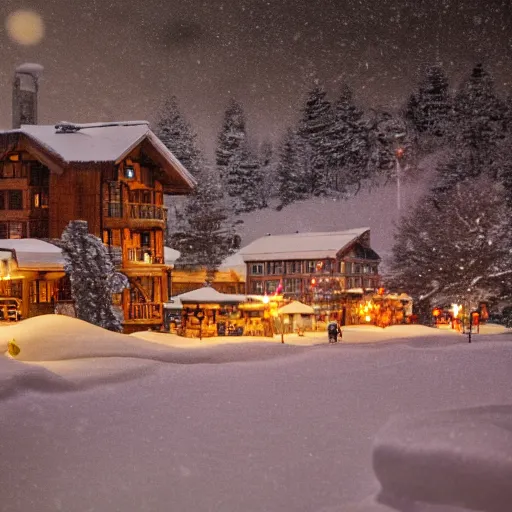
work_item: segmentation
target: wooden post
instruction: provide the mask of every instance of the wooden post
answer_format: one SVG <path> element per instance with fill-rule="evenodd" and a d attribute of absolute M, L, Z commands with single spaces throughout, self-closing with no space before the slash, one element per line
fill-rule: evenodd
<path fill-rule="evenodd" d="M 283 315 L 280 315 L 281 332 L 281 343 L 285 344 L 284 343 L 284 330 Z"/>

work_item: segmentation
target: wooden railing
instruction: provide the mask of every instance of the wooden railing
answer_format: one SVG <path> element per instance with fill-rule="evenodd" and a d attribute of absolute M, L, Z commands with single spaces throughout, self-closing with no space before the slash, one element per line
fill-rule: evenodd
<path fill-rule="evenodd" d="M 129 305 L 128 316 L 128 320 L 157 320 L 162 319 L 162 304 L 158 303 L 148 302 L 143 303 L 132 303 Z"/>
<path fill-rule="evenodd" d="M 121 218 L 126 217 L 130 219 L 153 220 L 159 220 L 166 221 L 166 208 L 163 206 L 159 206 L 151 204 L 139 203 L 133 203 L 107 202 L 106 205 L 106 216 L 112 218 Z"/>
<path fill-rule="evenodd" d="M 133 203 L 127 203 L 128 213 L 128 217 L 132 219 L 146 219 L 161 220 L 165 220 L 164 207 L 151 204 Z"/>

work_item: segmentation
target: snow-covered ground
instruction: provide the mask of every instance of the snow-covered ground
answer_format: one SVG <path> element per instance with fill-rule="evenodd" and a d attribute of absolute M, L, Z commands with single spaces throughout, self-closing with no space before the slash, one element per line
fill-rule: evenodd
<path fill-rule="evenodd" d="M 238 511 L 308 511 L 323 512 L 344 511 L 359 503 L 357 510 L 395 510 L 374 501 L 380 485 L 377 476 L 389 492 L 419 480 L 433 483 L 432 475 L 441 474 L 443 483 L 458 478 L 440 498 L 430 489 L 413 490 L 424 499 L 460 500 L 460 492 L 477 501 L 486 497 L 493 484 L 492 499 L 509 499 L 501 493 L 501 479 L 511 480 L 512 446 L 510 422 L 512 402 L 512 333 L 496 326 L 486 326 L 470 346 L 465 335 L 419 326 L 345 328 L 343 344 L 328 345 L 325 333 L 285 336 L 285 345 L 277 335 L 274 339 L 233 338 L 189 340 L 168 334 L 147 332 L 129 336 L 111 333 L 75 319 L 51 315 L 31 319 L 0 329 L 0 354 L 13 339 L 21 352 L 14 358 L 0 356 L 0 511 L 6 511 Z M 435 412 L 479 406 L 500 406 L 461 413 Z M 462 471 L 455 463 L 463 455 Z M 485 477 L 491 467 L 493 478 Z"/>

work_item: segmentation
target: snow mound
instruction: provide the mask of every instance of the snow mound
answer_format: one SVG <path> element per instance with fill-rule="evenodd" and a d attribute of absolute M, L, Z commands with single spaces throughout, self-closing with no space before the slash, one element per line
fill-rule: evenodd
<path fill-rule="evenodd" d="M 225 346 L 221 345 L 195 348 L 193 351 L 186 347 L 174 347 L 147 341 L 139 337 L 112 332 L 78 319 L 60 315 L 44 315 L 28 319 L 0 330 L 0 351 L 7 351 L 8 343 L 13 340 L 21 351 L 11 358 L 26 362 L 61 361 L 89 358 L 136 358 L 178 364 L 219 363 L 261 360 L 302 352 L 306 348 L 260 342 L 247 345 L 242 344 Z"/>
<path fill-rule="evenodd" d="M 391 420 L 376 436 L 373 460 L 374 470 L 382 486 L 382 491 L 378 501 L 393 506 L 400 504 L 402 511 L 404 503 L 416 504 L 415 511 L 430 510 L 428 504 L 498 512 L 509 511 L 512 503 L 512 406 L 503 405 L 401 416 Z M 417 503 L 424 503 L 426 507 L 422 508 Z"/>
<path fill-rule="evenodd" d="M 121 356 L 141 357 L 144 353 L 144 343 L 122 334 L 112 332 L 78 319 L 62 315 L 43 315 L 28 319 L 0 330 L 0 348 L 7 349 L 8 341 L 13 341 L 20 349 L 20 353 L 12 358 L 22 361 L 49 361 L 96 357 Z"/>

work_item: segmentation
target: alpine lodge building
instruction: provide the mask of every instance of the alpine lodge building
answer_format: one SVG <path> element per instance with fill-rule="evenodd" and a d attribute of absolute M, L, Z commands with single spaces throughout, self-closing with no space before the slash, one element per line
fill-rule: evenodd
<path fill-rule="evenodd" d="M 259 238 L 242 249 L 240 253 L 246 265 L 246 293 L 257 295 L 282 295 L 285 300 L 297 300 L 314 307 L 318 321 L 338 320 L 343 324 L 355 324 L 362 323 L 361 317 L 362 305 L 376 293 L 380 285 L 379 265 L 382 259 L 371 247 L 369 227 L 336 232 L 316 232 L 281 235 L 269 235 Z"/>

